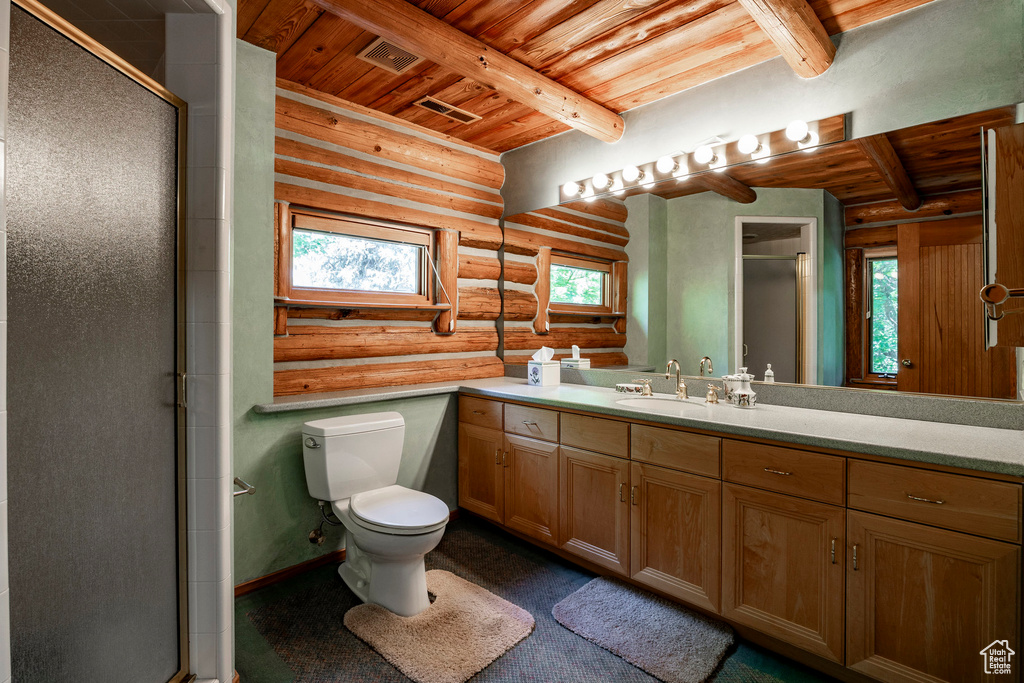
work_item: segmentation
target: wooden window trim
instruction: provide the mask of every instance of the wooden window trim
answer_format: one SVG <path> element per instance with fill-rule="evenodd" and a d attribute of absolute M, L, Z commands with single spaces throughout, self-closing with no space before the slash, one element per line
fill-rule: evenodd
<path fill-rule="evenodd" d="M 379 308 L 448 310 L 452 307 L 448 303 L 434 304 L 435 282 L 434 271 L 426 261 L 433 261 L 437 253 L 434 229 L 355 217 L 307 208 L 284 205 L 278 218 L 278 272 L 279 288 L 276 299 L 283 302 L 356 308 Z M 424 249 L 424 261 L 421 265 L 421 293 L 408 293 L 370 292 L 359 290 L 341 290 L 292 286 L 292 233 L 293 229 L 311 230 L 418 245 Z"/>
<path fill-rule="evenodd" d="M 871 346 L 872 320 L 866 316 L 872 302 L 872 295 L 871 274 L 869 266 L 870 261 L 878 259 L 892 259 L 897 257 L 897 250 L 895 246 L 880 246 L 861 249 L 862 269 L 862 276 L 860 280 L 860 286 L 863 293 L 861 300 L 863 304 L 860 314 L 863 321 L 861 337 L 862 355 L 862 366 L 859 371 L 861 379 L 854 382 L 855 384 L 882 387 L 894 387 L 898 380 L 894 377 L 889 377 L 870 371 L 871 361 Z"/>
<path fill-rule="evenodd" d="M 548 311 L 555 314 L 581 314 L 599 316 L 612 314 L 613 290 L 613 279 L 612 274 L 613 262 L 589 258 L 573 254 L 552 253 L 550 261 L 552 266 L 557 265 L 600 271 L 604 274 L 603 280 L 602 305 L 590 305 L 572 304 L 548 301 Z"/>

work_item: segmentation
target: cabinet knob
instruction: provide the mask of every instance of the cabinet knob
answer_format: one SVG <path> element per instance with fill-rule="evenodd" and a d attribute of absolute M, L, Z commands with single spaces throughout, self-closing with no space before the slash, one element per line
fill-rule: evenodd
<path fill-rule="evenodd" d="M 858 571 L 858 544 L 854 544 L 852 550 L 853 571 Z"/>
<path fill-rule="evenodd" d="M 904 359 L 900 362 L 903 366 L 908 368 L 912 367 L 912 363 L 910 359 Z"/>
<path fill-rule="evenodd" d="M 625 493 L 625 489 L 627 485 L 625 482 L 620 484 L 619 491 L 620 502 L 626 502 Z"/>

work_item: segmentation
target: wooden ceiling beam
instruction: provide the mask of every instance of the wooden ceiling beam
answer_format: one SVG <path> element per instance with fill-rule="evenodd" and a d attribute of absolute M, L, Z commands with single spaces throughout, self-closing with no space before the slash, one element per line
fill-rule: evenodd
<path fill-rule="evenodd" d="M 694 185 L 701 187 L 742 204 L 753 203 L 757 198 L 756 192 L 748 186 L 723 172 L 711 171 L 692 176 L 690 180 Z"/>
<path fill-rule="evenodd" d="M 904 209 L 914 211 L 921 206 L 921 200 L 911 180 L 891 143 L 885 134 L 877 134 L 871 136 L 860 138 L 854 141 L 867 158 Z"/>
<path fill-rule="evenodd" d="M 624 130 L 624 122 L 619 115 L 548 78 L 403 0 L 314 0 L 318 5 L 342 18 L 390 41 L 445 68 L 472 79 L 489 88 L 498 91 L 535 110 L 605 142 L 617 142 Z"/>
<path fill-rule="evenodd" d="M 830 67 L 834 59 L 836 49 L 823 25 L 806 0 L 738 0 L 758 25 L 769 37 L 795 72 L 803 78 L 811 78 L 821 75 Z"/>

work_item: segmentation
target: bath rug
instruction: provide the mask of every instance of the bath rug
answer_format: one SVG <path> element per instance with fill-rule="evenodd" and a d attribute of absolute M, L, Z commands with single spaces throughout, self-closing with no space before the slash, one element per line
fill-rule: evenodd
<path fill-rule="evenodd" d="M 551 613 L 557 621 L 571 631 L 619 656 L 630 663 L 667 683 L 700 683 L 711 677 L 734 640 L 732 629 L 728 625 L 718 622 L 630 585 L 599 576 L 554 606 Z"/>
<path fill-rule="evenodd" d="M 486 590 L 447 571 L 431 570 L 426 573 L 428 592 L 435 596 L 433 603 L 424 612 L 412 617 L 399 616 L 375 604 L 359 604 L 344 615 L 344 625 L 354 634 L 369 645 L 404 674 L 417 683 L 462 683 L 486 667 L 529 635 L 534 630 L 535 620 L 530 613 Z"/>

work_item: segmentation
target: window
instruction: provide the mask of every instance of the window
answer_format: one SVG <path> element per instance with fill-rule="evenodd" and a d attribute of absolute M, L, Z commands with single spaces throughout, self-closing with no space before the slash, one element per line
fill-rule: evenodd
<path fill-rule="evenodd" d="M 866 299 L 868 324 L 866 325 L 867 337 L 866 344 L 868 373 L 876 375 L 895 375 L 899 369 L 898 358 L 898 274 L 897 259 L 893 256 L 866 258 L 865 274 L 867 278 Z"/>
<path fill-rule="evenodd" d="M 552 255 L 550 270 L 550 284 L 549 309 L 558 312 L 577 312 L 599 314 L 611 311 L 610 282 L 611 263 L 557 255 Z"/>
<path fill-rule="evenodd" d="M 289 264 L 282 268 L 282 276 L 288 279 L 287 296 L 290 300 L 370 306 L 426 306 L 432 303 L 432 271 L 428 262 L 433 256 L 432 230 L 372 222 L 293 210 L 291 216 L 292 228 L 289 233 L 290 253 L 285 249 Z"/>

